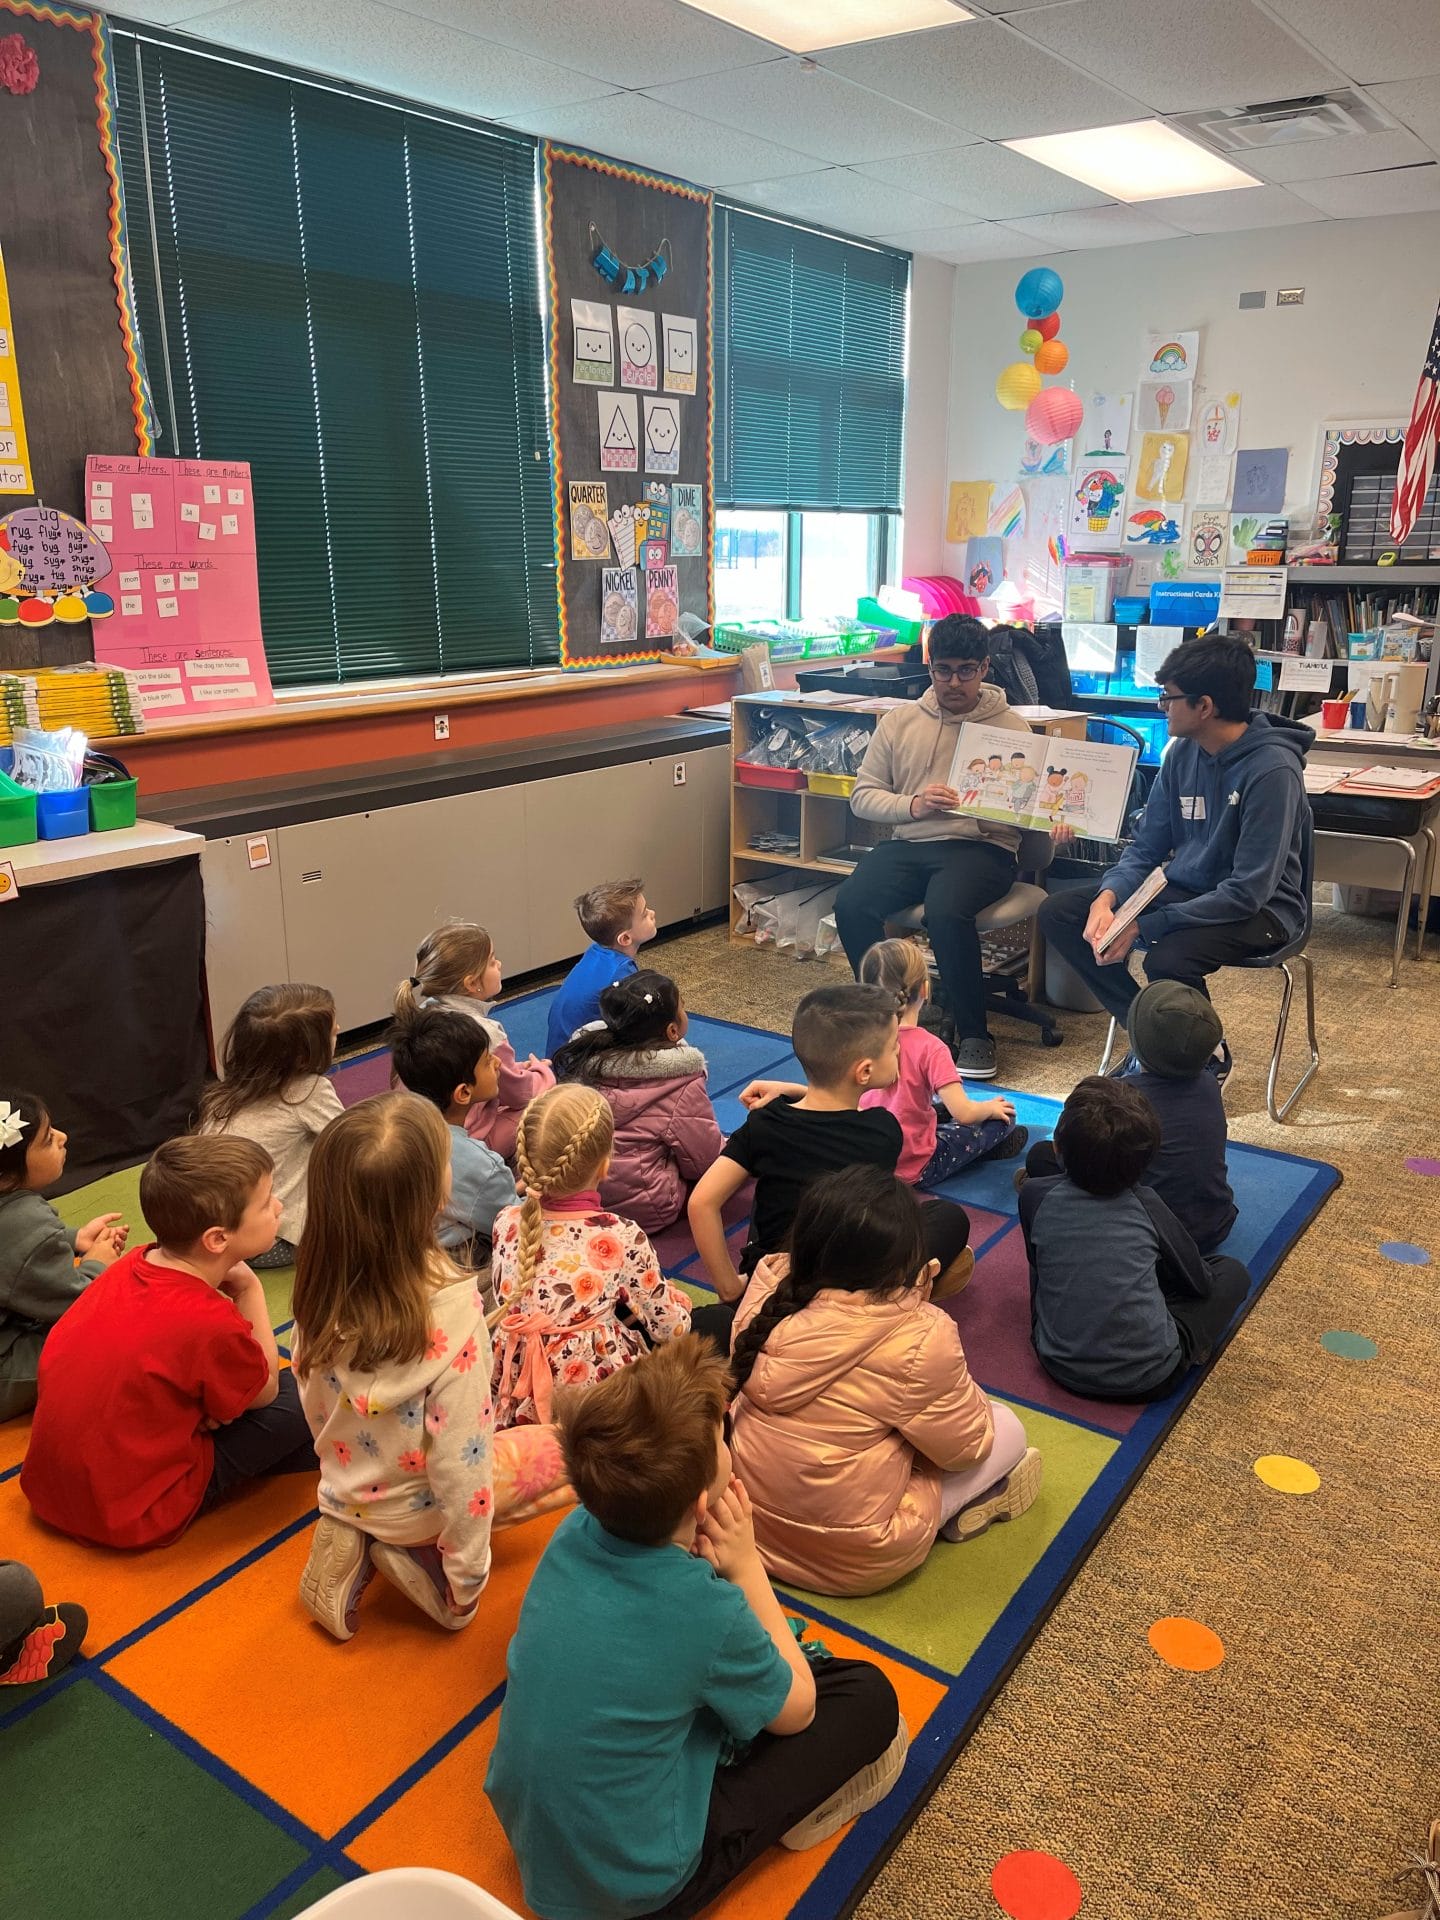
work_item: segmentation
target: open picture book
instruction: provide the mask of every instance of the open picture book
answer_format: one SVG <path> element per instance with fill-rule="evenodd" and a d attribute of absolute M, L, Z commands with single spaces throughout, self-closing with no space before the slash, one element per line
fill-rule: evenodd
<path fill-rule="evenodd" d="M 1008 729 L 967 722 L 960 728 L 948 783 L 960 797 L 954 811 L 1027 829 L 1052 832 L 1062 823 L 1083 837 L 1115 840 L 1122 830 L 1139 748 L 1039 735 L 1025 736 Z"/>

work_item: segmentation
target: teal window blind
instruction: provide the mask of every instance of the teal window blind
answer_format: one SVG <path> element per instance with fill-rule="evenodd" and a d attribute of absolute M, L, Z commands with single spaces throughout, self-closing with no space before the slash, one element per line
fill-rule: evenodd
<path fill-rule="evenodd" d="M 909 258 L 718 204 L 715 219 L 716 502 L 731 508 L 886 512 L 901 508 Z"/>
<path fill-rule="evenodd" d="M 542 316 L 537 262 L 534 144 L 115 29 L 117 126 L 139 325 L 164 455 L 249 460 L 253 468 L 263 628 L 272 678 L 280 686 L 548 663 L 559 659 Z"/>

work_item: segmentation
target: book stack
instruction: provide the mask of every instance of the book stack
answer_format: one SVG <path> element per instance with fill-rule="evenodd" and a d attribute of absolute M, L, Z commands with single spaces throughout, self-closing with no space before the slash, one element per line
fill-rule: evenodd
<path fill-rule="evenodd" d="M 0 745 L 10 744 L 16 727 L 32 727 L 49 731 L 71 725 L 92 738 L 140 734 L 145 728 L 137 674 L 130 670 L 88 663 L 60 669 L 43 669 L 34 673 L 0 676 Z"/>

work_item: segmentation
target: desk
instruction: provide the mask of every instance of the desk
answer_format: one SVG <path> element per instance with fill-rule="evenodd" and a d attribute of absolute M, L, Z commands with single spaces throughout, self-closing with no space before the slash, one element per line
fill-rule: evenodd
<path fill-rule="evenodd" d="M 199 864 L 203 837 L 144 820 L 132 828 L 0 850 L 15 872 L 20 891 L 0 912 L 7 991 L 0 998 L 0 1054 L 7 1083 L 36 1092 L 70 1140 L 62 1189 L 66 1191 L 145 1157 L 161 1140 L 188 1130 L 208 1065 L 203 994 L 204 909 Z"/>
<path fill-rule="evenodd" d="M 1335 792 L 1310 795 L 1315 824 L 1315 880 L 1369 886 L 1397 881 L 1399 896 L 1390 986 L 1397 986 L 1411 907 L 1418 878 L 1420 906 L 1415 959 L 1422 958 L 1435 874 L 1440 793 L 1423 798 L 1350 794 Z M 1363 764 L 1384 764 L 1371 754 Z M 1317 752 L 1312 758 L 1324 765 L 1325 756 Z"/>

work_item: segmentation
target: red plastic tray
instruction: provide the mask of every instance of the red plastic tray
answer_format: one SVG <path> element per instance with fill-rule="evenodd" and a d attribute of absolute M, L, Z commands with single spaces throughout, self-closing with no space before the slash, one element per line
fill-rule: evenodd
<path fill-rule="evenodd" d="M 804 790 L 808 783 L 807 773 L 798 769 L 780 769 L 763 766 L 737 759 L 735 766 L 736 781 L 745 786 L 792 792 Z"/>

